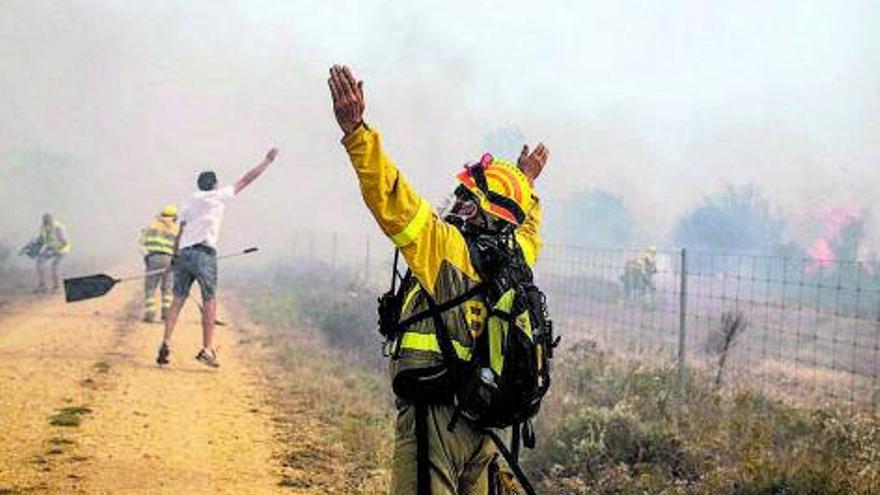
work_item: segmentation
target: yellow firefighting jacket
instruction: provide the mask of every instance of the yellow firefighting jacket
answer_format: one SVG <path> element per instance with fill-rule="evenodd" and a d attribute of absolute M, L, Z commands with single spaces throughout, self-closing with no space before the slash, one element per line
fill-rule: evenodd
<path fill-rule="evenodd" d="M 179 224 L 170 218 L 162 217 L 158 217 L 141 231 L 140 242 L 146 249 L 148 254 L 158 253 L 163 254 L 173 255 L 176 238 L 178 237 L 180 230 Z"/>
<path fill-rule="evenodd" d="M 423 291 L 427 291 L 439 305 L 469 290 L 481 281 L 471 261 L 468 245 L 458 229 L 438 218 L 428 201 L 420 197 L 384 152 L 379 134 L 365 124 L 344 138 L 343 142 L 358 177 L 363 198 L 382 230 L 400 250 L 418 283 L 405 297 L 400 320 L 429 309 Z M 432 320 L 426 319 L 407 328 L 397 343 L 396 356 L 391 365 L 392 377 L 405 370 L 442 365 L 442 356 Z M 479 296 L 473 300 L 443 313 L 442 317 L 449 331 L 455 351 L 461 359 L 470 360 L 471 348 L 475 336 L 482 332 L 487 314 L 484 300 Z M 534 205 L 526 214 L 526 221 L 517 229 L 516 236 L 528 264 L 534 265 L 542 244 L 538 232 L 540 223 L 540 205 L 536 197 Z"/>

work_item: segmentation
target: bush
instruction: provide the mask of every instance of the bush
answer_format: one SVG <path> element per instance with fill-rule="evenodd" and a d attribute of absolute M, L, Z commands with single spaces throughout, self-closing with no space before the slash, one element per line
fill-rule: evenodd
<path fill-rule="evenodd" d="M 548 443 L 544 453 L 546 462 L 552 463 L 554 470 L 565 477 L 584 476 L 589 480 L 596 481 L 607 471 L 617 469 L 622 466 L 632 475 L 651 474 L 666 477 L 690 477 L 695 474 L 690 454 L 684 450 L 683 443 L 668 426 L 656 423 L 646 423 L 632 410 L 624 405 L 615 408 L 595 407 L 584 407 L 562 419 L 549 437 L 543 440 Z"/>
<path fill-rule="evenodd" d="M 296 266 L 274 270 L 274 275 L 265 277 L 273 282 L 262 289 L 269 292 L 262 297 L 251 293 L 249 306 L 253 317 L 259 322 L 277 326 L 308 325 L 318 330 L 330 346 L 340 350 L 349 358 L 375 369 L 384 369 L 385 362 L 380 349 L 381 338 L 377 332 L 376 296 L 373 291 L 348 272 L 333 269 L 326 265 Z"/>

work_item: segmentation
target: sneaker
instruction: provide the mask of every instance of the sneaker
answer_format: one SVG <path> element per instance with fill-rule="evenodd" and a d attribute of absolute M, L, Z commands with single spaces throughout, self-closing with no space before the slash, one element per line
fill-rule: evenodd
<path fill-rule="evenodd" d="M 145 313 L 142 319 L 142 322 L 147 323 L 154 323 L 155 321 L 155 317 L 154 313 L 150 312 L 146 313 Z"/>
<path fill-rule="evenodd" d="M 196 359 L 206 365 L 211 367 L 218 368 L 219 364 L 216 353 L 216 351 L 203 348 L 196 357 Z"/>
<path fill-rule="evenodd" d="M 161 366 L 161 365 L 165 365 L 169 364 L 170 349 L 167 344 L 163 342 L 159 348 L 158 355 L 156 359 L 156 363 Z"/>

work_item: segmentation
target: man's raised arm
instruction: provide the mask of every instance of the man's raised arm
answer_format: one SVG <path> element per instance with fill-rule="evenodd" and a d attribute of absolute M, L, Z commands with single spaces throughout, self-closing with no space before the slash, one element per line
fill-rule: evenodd
<path fill-rule="evenodd" d="M 262 162 L 247 172 L 237 180 L 234 186 L 234 192 L 237 194 L 251 183 L 264 172 L 277 156 L 278 152 L 277 148 L 271 148 Z"/>

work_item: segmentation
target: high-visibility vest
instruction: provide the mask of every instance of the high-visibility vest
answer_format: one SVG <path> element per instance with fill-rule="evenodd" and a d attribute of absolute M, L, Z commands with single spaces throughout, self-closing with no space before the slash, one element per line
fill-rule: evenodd
<path fill-rule="evenodd" d="M 44 246 L 58 253 L 66 253 L 70 251 L 72 246 L 69 241 L 62 241 L 58 234 L 59 229 L 63 231 L 64 227 L 59 221 L 55 221 L 49 226 L 44 225 L 41 227 L 40 238 Z"/>
<path fill-rule="evenodd" d="M 157 219 L 150 223 L 148 227 L 142 231 L 141 242 L 149 254 L 158 253 L 172 255 L 174 254 L 174 246 L 180 230 L 179 224 L 170 220 Z"/>

